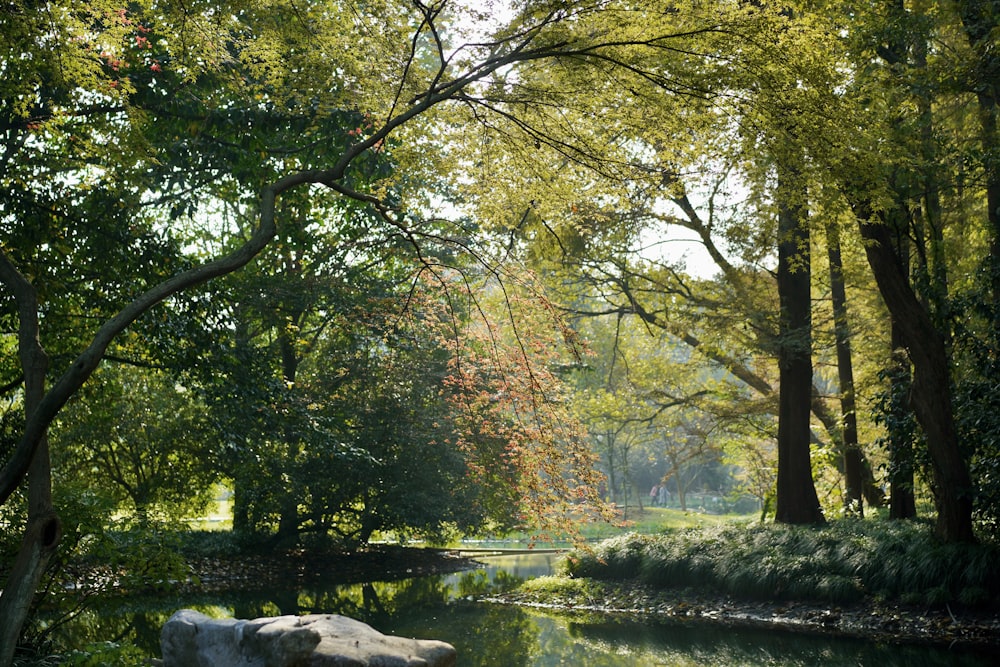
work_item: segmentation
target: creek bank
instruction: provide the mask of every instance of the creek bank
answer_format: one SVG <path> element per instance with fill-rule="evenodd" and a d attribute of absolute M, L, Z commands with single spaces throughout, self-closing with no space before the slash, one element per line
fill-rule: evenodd
<path fill-rule="evenodd" d="M 1000 657 L 1000 608 L 980 609 L 936 608 L 871 601 L 848 604 L 823 604 L 795 601 L 751 601 L 723 595 L 707 595 L 690 590 L 665 590 L 636 584 L 588 580 L 585 589 L 570 585 L 561 590 L 529 591 L 524 588 L 478 598 L 482 602 L 535 607 L 555 612 L 622 615 L 644 620 L 703 623 L 739 628 L 760 628 L 853 638 L 886 643 L 910 643 L 987 651 Z M 431 549 L 389 546 L 352 554 L 320 553 L 299 550 L 194 559 L 188 559 L 193 578 L 188 586 L 201 591 L 268 588 L 276 583 L 296 579 L 303 582 L 334 574 L 344 583 L 395 579 L 457 572 L 483 567 L 483 563 L 457 553 Z M 565 578 L 567 582 L 581 581 Z"/>
<path fill-rule="evenodd" d="M 739 600 L 731 597 L 706 595 L 688 590 L 663 590 L 636 584 L 588 580 L 583 587 L 574 585 L 569 578 L 553 577 L 552 580 L 565 579 L 567 584 L 564 589 L 529 590 L 522 588 L 500 595 L 481 598 L 487 602 L 533 607 L 564 613 L 596 613 L 627 616 L 641 620 L 668 621 L 682 623 L 708 623 L 737 628 L 770 629 L 839 637 L 846 637 L 886 643 L 922 644 L 989 652 L 1000 658 L 1000 609 L 982 610 L 914 607 L 873 601 L 843 605 L 788 601 L 775 602 Z"/>
<path fill-rule="evenodd" d="M 334 578 L 339 583 L 347 584 L 381 580 L 394 580 L 413 577 L 452 573 L 478 568 L 481 564 L 471 558 L 441 550 L 398 546 L 379 546 L 356 552 L 319 552 L 302 549 L 280 550 L 264 553 L 242 553 L 226 556 L 188 558 L 189 579 L 181 588 L 206 592 L 230 590 L 234 589 L 253 590 L 267 589 L 291 581 L 306 583 Z"/>

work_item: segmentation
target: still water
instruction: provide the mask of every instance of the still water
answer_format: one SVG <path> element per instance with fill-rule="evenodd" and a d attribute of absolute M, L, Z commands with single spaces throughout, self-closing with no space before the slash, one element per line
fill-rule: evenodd
<path fill-rule="evenodd" d="M 331 582 L 311 587 L 215 594 L 211 596 L 135 599 L 88 613 L 63 630 L 66 644 L 80 647 L 104 639 L 137 644 L 150 658 L 159 654 L 159 627 L 176 609 L 188 607 L 212 614 L 249 618 L 282 614 L 337 613 L 363 620 L 384 633 L 447 641 L 457 648 L 460 667 L 543 667 L 558 666 L 607 667 L 696 666 L 833 666 L 926 667 L 935 666 L 978 667 L 996 664 L 996 656 L 984 656 L 923 647 L 897 646 L 758 630 L 746 631 L 685 622 L 643 622 L 598 614 L 568 615 L 474 601 L 479 597 L 501 591 L 528 578 L 550 573 L 558 557 L 550 553 L 483 558 L 484 568 L 456 574 L 424 576 L 399 581 L 344 585 Z"/>

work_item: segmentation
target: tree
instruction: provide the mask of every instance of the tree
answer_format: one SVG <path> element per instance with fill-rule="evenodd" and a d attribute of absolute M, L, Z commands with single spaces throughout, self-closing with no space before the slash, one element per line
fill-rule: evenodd
<path fill-rule="evenodd" d="M 483 210 L 493 210 L 508 230 L 519 230 L 535 216 L 546 233 L 559 236 L 559 251 L 575 250 L 593 239 L 596 225 L 567 214 L 581 210 L 579 193 L 585 193 L 598 210 L 634 211 L 623 202 L 677 180 L 676 174 L 699 168 L 707 160 L 691 158 L 713 144 L 700 131 L 713 128 L 718 136 L 738 138 L 738 149 L 723 153 L 742 169 L 745 184 L 764 210 L 814 203 L 799 195 L 776 202 L 776 165 L 789 168 L 804 189 L 838 181 L 861 223 L 859 230 L 878 289 L 901 332 L 914 370 L 913 405 L 927 438 L 940 535 L 955 542 L 971 539 L 972 482 L 956 432 L 950 385 L 954 378 L 950 347 L 948 291 L 953 282 L 945 262 L 968 269 L 968 262 L 946 254 L 948 213 L 965 224 L 954 232 L 981 253 L 969 253 L 981 260 L 993 257 L 983 238 L 992 239 L 988 214 L 976 225 L 966 213 L 991 203 L 992 162 L 968 151 L 969 137 L 960 122 L 943 125 L 937 109 L 948 108 L 947 118 L 966 118 L 970 103 L 988 111 L 991 78 L 978 75 L 996 66 L 984 40 L 992 20 L 987 12 L 979 17 L 969 49 L 955 40 L 956 28 L 971 25 L 958 13 L 890 2 L 843 15 L 839 8 L 820 6 L 797 12 L 753 8 L 747 13 L 758 22 L 727 24 L 732 41 L 692 29 L 683 53 L 647 69 L 668 77 L 642 82 L 606 77 L 603 82 L 588 78 L 586 69 L 566 66 L 530 80 L 530 89 L 546 91 L 559 113 L 514 114 L 508 134 L 535 139 L 535 151 L 551 150 L 558 174 L 525 165 L 522 196 L 498 206 L 495 197 Z M 621 272 L 604 283 L 630 287 L 627 305 L 644 317 L 668 311 L 665 306 L 643 310 L 636 294 L 685 294 L 683 281 L 636 281 L 634 272 Z M 588 134 L 580 120 L 583 98 L 592 98 L 598 90 L 619 113 L 602 115 L 601 127 Z M 898 269 L 900 257 L 891 258 L 890 241 L 897 234 L 914 238 L 914 271 Z M 738 51 L 736 77 L 711 66 Z M 972 87 L 946 73 L 956 71 L 978 72 Z M 951 48 L 937 51 L 928 48 L 931 36 L 944 38 Z M 485 159 L 475 164 L 496 173 L 498 161 Z M 948 388 L 946 400 L 937 401 L 932 386 Z M 688 26 L 698 13 L 692 11 L 673 24 Z M 733 45 L 749 33 L 769 37 Z M 633 231 L 641 220 L 632 215 L 622 218 Z M 969 165 L 986 186 L 972 186 Z M 993 146 L 987 112 L 985 144 Z M 825 419 L 832 434 L 840 430 L 836 420 Z M 753 231 L 769 229 L 764 222 L 754 221 Z M 830 24 L 844 41 L 831 40 Z M 595 274 L 606 271 L 607 262 L 594 266 Z M 717 25 L 732 17 L 720 14 Z M 685 137 L 682 147 L 672 137 Z"/>
<path fill-rule="evenodd" d="M 582 393 L 574 396 L 574 403 L 582 413 L 581 418 L 593 442 L 594 451 L 601 457 L 606 474 L 609 501 L 622 508 L 623 518 L 628 519 L 630 506 L 636 504 L 641 510 L 642 498 L 642 489 L 636 490 L 637 481 L 633 474 L 636 450 L 641 450 L 651 434 L 644 433 L 647 429 L 638 424 L 622 410 L 622 404 L 626 399 L 627 390 L 620 389 L 614 392 L 597 391 L 585 397 Z"/>
<path fill-rule="evenodd" d="M 661 482 L 666 484 L 672 480 L 677 493 L 677 499 L 681 510 L 687 511 L 687 493 L 706 464 L 716 464 L 721 457 L 721 449 L 717 442 L 724 433 L 703 417 L 683 413 L 672 420 L 676 423 L 665 433 L 659 448 L 659 453 L 667 463 Z"/>
<path fill-rule="evenodd" d="M 637 338 L 628 321 L 619 316 L 576 322 L 576 330 L 587 343 L 588 355 L 580 366 L 570 369 L 567 374 L 572 384 L 572 402 L 575 413 L 587 429 L 594 451 L 600 456 L 607 479 L 608 497 L 612 503 L 622 507 L 624 518 L 628 518 L 633 499 L 641 510 L 644 489 L 635 487 L 650 482 L 648 474 L 638 478 L 634 471 L 649 457 L 649 446 L 657 437 L 658 424 L 654 424 L 653 414 L 644 394 L 650 388 L 637 385 L 632 369 L 642 372 L 638 365 L 650 366 L 655 364 L 656 347 L 641 346 L 643 333 Z"/>
<path fill-rule="evenodd" d="M 795 524 L 824 522 L 813 480 L 810 454 L 809 421 L 812 381 L 811 284 L 809 230 L 801 194 L 792 183 L 798 176 L 793 173 L 790 178 L 786 166 L 779 166 L 778 259 L 777 281 L 781 313 L 778 346 L 778 361 L 780 372 L 780 384 L 778 422 L 778 468 L 776 492 L 776 521 Z"/>
<path fill-rule="evenodd" d="M 611 501 L 623 505 L 627 517 L 631 495 L 638 485 L 637 496 L 639 507 L 649 485 L 672 482 L 683 508 L 687 481 L 684 476 L 697 464 L 711 458 L 717 450 L 711 441 L 725 436 L 724 421 L 708 416 L 712 407 L 705 405 L 715 398 L 713 391 L 707 387 L 718 382 L 709 372 L 687 359 L 688 350 L 665 333 L 653 337 L 637 320 L 616 314 L 603 318 L 583 315 L 576 323 L 576 329 L 587 344 L 588 355 L 581 368 L 574 368 L 569 374 L 574 388 L 572 401 L 588 430 L 595 450 L 601 455 L 608 478 Z M 587 307 L 578 303 L 576 313 Z"/>
<path fill-rule="evenodd" d="M 194 383 L 212 406 L 225 445 L 213 454 L 234 485 L 236 530 L 254 532 L 270 523 L 259 519 L 249 523 L 249 503 L 268 516 L 275 510 L 270 501 L 280 502 L 277 541 L 293 545 L 303 521 L 299 506 L 308 493 L 298 478 L 308 449 L 324 449 L 332 458 L 355 463 L 346 444 L 339 454 L 335 451 L 344 437 L 316 414 L 324 395 L 354 378 L 331 378 L 331 387 L 313 387 L 309 375 L 317 365 L 327 364 L 331 341 L 348 345 L 352 339 L 350 319 L 380 322 L 379 308 L 398 314 L 406 298 L 406 282 L 419 267 L 408 244 L 392 240 L 396 230 L 352 200 L 296 193 L 282 201 L 282 214 L 297 223 L 279 230 L 275 244 L 263 252 L 257 265 L 226 281 L 211 299 L 202 299 L 188 316 L 207 324 L 202 332 L 191 331 L 202 343 L 191 350 L 200 362 L 187 364 Z M 386 172 L 390 159 L 383 153 L 358 179 L 371 179 Z M 245 219 L 246 212 L 239 202 L 224 203 L 234 218 Z M 365 333 L 359 328 L 357 336 L 387 337 L 394 344 L 392 335 L 375 329 Z M 204 237 L 193 239 L 205 245 L 222 245 L 224 239 Z"/>
<path fill-rule="evenodd" d="M 790 265 L 805 266 L 810 221 L 805 218 L 778 231 L 773 221 L 788 221 L 809 205 L 808 190 L 822 181 L 822 164 L 831 144 L 842 142 L 845 129 L 826 112 L 839 104 L 835 91 L 840 79 L 835 57 L 818 46 L 827 42 L 815 18 L 756 8 L 746 13 L 721 14 L 714 25 L 726 25 L 726 36 L 691 28 L 683 53 L 666 55 L 652 69 L 664 79 L 596 81 L 584 70 L 566 66 L 518 83 L 550 95 L 560 115 L 543 108 L 518 114 L 507 130 L 511 136 L 528 135 L 559 169 L 543 173 L 532 158 L 506 165 L 492 153 L 476 161 L 491 173 L 489 199 L 480 210 L 529 244 L 537 244 L 536 255 L 558 254 L 576 265 L 575 277 L 606 299 L 608 305 L 590 309 L 595 314 L 634 313 L 651 325 L 665 328 L 766 396 L 776 385 L 747 360 L 748 340 L 770 355 L 791 351 L 796 336 L 808 351 L 803 324 L 779 325 L 789 306 L 736 309 L 670 263 L 658 259 L 648 239 L 667 220 L 694 230 L 720 268 L 727 290 L 740 303 L 759 304 L 807 274 L 765 271 L 784 235 L 798 229 L 799 246 L 784 254 Z M 806 391 L 787 376 L 779 389 L 796 408 L 796 457 L 782 456 L 783 467 L 803 458 L 806 465 L 794 465 L 793 483 L 780 485 L 782 497 L 787 489 L 812 488 L 809 460 L 809 407 L 820 417 L 834 441 L 840 440 L 841 425 L 815 391 Z M 570 121 L 598 90 L 616 112 L 603 115 L 600 127 Z M 724 198 L 728 175 L 755 205 L 738 210 Z M 506 203 L 498 205 L 494 185 L 497 172 L 517 182 L 517 190 Z M 735 267 L 716 241 L 728 233 L 729 248 L 746 249 L 746 260 Z M 685 189 L 699 180 L 708 184 L 696 198 L 705 200 L 703 216 Z M 735 75 L 715 66 L 739 52 Z M 675 26 L 698 24 L 696 12 L 669 21 Z M 569 311 L 583 312 L 572 292 L 564 299 Z M 818 520 L 818 502 L 808 501 L 808 521 Z M 808 279 L 797 297 L 809 307 Z M 782 192 L 782 181 L 795 180 L 796 192 Z M 718 327 L 733 309 L 743 316 Z M 700 174 L 710 168 L 723 173 L 716 179 Z M 796 377 L 812 377 L 804 366 Z M 742 39 L 766 33 L 767 40 Z M 750 269 L 754 262 L 765 265 L 758 272 Z M 790 405 L 780 413 L 788 422 Z"/>
<path fill-rule="evenodd" d="M 4 68 L 20 72 L 2 85 L 5 137 L 2 165 L 24 167 L 4 174 L 8 182 L 31 182 L 38 193 L 76 182 L 103 193 L 129 192 L 116 207 L 126 220 L 140 220 L 169 237 L 170 220 L 203 225 L 220 195 L 252 203 L 251 223 L 215 258 L 186 257 L 175 265 L 143 263 L 144 279 L 104 285 L 94 293 L 107 296 L 107 309 L 92 320 L 100 324 L 79 330 L 80 345 L 49 379 L 44 342 L 49 321 L 39 319 L 50 284 L 31 262 L 58 269 L 74 262 L 60 242 L 6 237 L 0 257 L 0 278 L 17 310 L 20 364 L 24 375 L 25 429 L 0 474 L 0 500 L 6 501 L 29 474 L 32 497 L 24 547 L 0 598 L 0 663 L 8 663 L 42 567 L 58 544 L 59 522 L 51 502 L 46 430 L 61 409 L 90 376 L 119 336 L 155 306 L 205 282 L 241 270 L 275 240 L 279 226 L 295 222 L 284 218 L 277 202 L 296 190 L 323 190 L 366 203 L 417 249 L 424 237 L 419 221 L 377 186 L 362 187 L 354 177 L 386 142 L 399 140 L 418 170 L 422 161 L 418 125 L 443 102 L 457 100 L 487 109 L 488 91 L 478 83 L 537 59 L 561 57 L 613 65 L 625 44 L 610 24 L 589 36 L 568 36 L 562 25 L 573 17 L 561 7 L 528 6 L 512 28 L 489 42 L 449 49 L 440 29 L 444 6 L 387 1 L 368 5 L 360 18 L 352 5 L 322 3 L 230 8 L 223 2 L 198 12 L 186 7 L 141 5 L 120 10 L 100 3 L 84 7 L 56 2 L 44 16 L 15 8 L 5 29 Z M 95 231 L 109 217 L 95 206 L 71 229 Z M 343 109 L 357 110 L 373 119 L 371 128 L 350 124 L 344 146 Z M 676 37 L 668 32 L 656 38 L 628 36 L 626 41 L 639 50 Z M 60 220 L 77 220 L 72 196 L 54 202 Z M 289 134 L 275 131 L 291 119 L 302 125 L 294 145 L 285 144 Z M 15 206 L 3 212 L 20 229 L 28 229 L 28 220 Z M 461 249 L 470 249 L 463 231 L 443 241 Z M 274 168 L 271 174 L 245 168 L 261 158 Z"/>
<path fill-rule="evenodd" d="M 843 448 L 845 487 L 845 508 L 848 513 L 863 517 L 865 462 L 858 440 L 857 402 L 850 340 L 851 336 L 848 318 L 846 289 L 839 231 L 836 221 L 831 221 L 827 226 L 826 238 L 827 246 L 839 386 L 841 398 L 841 419 L 843 427 Z"/>
<path fill-rule="evenodd" d="M 879 110 L 862 139 L 866 142 L 889 140 L 893 150 L 882 154 L 867 143 L 863 159 L 847 160 L 840 172 L 845 194 L 859 222 L 867 259 L 913 370 L 911 398 L 913 410 L 925 436 L 938 515 L 937 530 L 942 537 L 953 542 L 974 540 L 972 521 L 972 482 L 958 438 L 953 401 L 950 343 L 950 325 L 948 321 L 941 210 L 947 171 L 936 167 L 942 158 L 931 141 L 936 99 L 927 97 L 937 84 L 926 46 L 931 31 L 937 28 L 921 10 L 912 14 L 900 3 L 891 2 L 875 8 L 871 15 L 862 14 L 853 36 L 868 53 L 877 52 L 885 67 L 857 80 L 864 93 L 878 91 L 865 111 Z M 899 102 L 915 100 L 916 116 Z M 909 253 L 915 248 L 916 268 L 912 271 Z M 914 239 L 914 245 L 897 243 L 896 239 Z M 928 196 L 930 182 L 937 183 L 933 196 Z M 929 83 L 926 87 L 913 86 L 915 80 Z M 943 13 L 943 22 L 955 20 Z M 934 171 L 934 182 L 926 176 Z M 924 221 L 932 223 L 928 231 Z"/>
<path fill-rule="evenodd" d="M 808 224 L 804 216 L 802 203 L 781 203 L 779 213 L 778 275 L 777 280 L 781 312 L 778 345 L 778 363 L 780 371 L 778 422 L 778 462 L 776 520 L 789 523 L 815 523 L 823 520 L 812 479 L 810 456 L 809 398 L 812 389 L 811 336 L 811 292 Z"/>
<path fill-rule="evenodd" d="M 420 313 L 435 309 L 433 291 L 422 282 L 390 284 L 389 277 L 359 274 L 347 285 L 314 285 L 304 292 L 320 298 L 307 319 L 298 320 L 293 332 L 298 350 L 294 384 L 288 381 L 280 357 L 282 335 L 265 323 L 249 356 L 223 346 L 203 387 L 219 410 L 221 431 L 229 434 L 223 451 L 217 453 L 221 467 L 234 479 L 240 532 L 285 543 L 295 542 L 300 532 L 332 533 L 351 549 L 366 544 L 374 531 L 417 532 L 430 536 L 442 533 L 447 523 L 470 531 L 479 519 L 478 488 L 468 482 L 464 455 L 455 446 L 454 417 L 446 401 L 447 349 L 435 321 Z M 281 419 L 261 418 L 276 407 Z M 248 358 L 257 361 L 248 375 L 244 367 Z M 206 384 L 219 379 L 219 369 L 227 369 L 219 384 Z M 251 328 L 259 327 L 259 316 L 252 316 Z M 329 475 L 335 467 L 346 470 L 343 474 Z M 237 424 L 226 424 L 235 414 Z"/>
<path fill-rule="evenodd" d="M 570 517 L 611 519 L 615 512 L 600 499 L 599 489 L 605 479 L 598 469 L 579 419 L 572 412 L 567 388 L 558 376 L 567 363 L 579 363 L 581 355 L 576 334 L 565 324 L 530 271 L 522 270 L 518 278 L 500 283 L 492 273 L 453 275 L 453 298 L 467 303 L 463 310 L 481 313 L 504 313 L 503 317 L 470 318 L 464 325 L 463 335 L 451 339 L 455 349 L 450 358 L 448 399 L 455 410 L 458 447 L 465 453 L 473 480 L 487 491 L 480 499 L 485 513 L 502 529 L 516 527 L 542 535 L 575 535 Z"/>
<path fill-rule="evenodd" d="M 937 530 L 944 539 L 951 541 L 973 541 L 971 484 L 966 463 L 960 451 L 951 398 L 949 365 L 943 337 L 935 327 L 929 315 L 910 287 L 893 250 L 892 240 L 885 223 L 873 222 L 872 217 L 860 215 L 862 236 L 870 242 L 866 251 L 881 292 L 893 316 L 899 324 L 902 339 L 913 366 L 913 390 L 911 398 L 915 412 L 925 433 L 934 471 L 938 514 Z"/>
<path fill-rule="evenodd" d="M 161 371 L 107 365 L 97 371 L 89 383 L 67 405 L 53 429 L 52 439 L 57 445 L 53 463 L 57 469 L 83 471 L 93 479 L 94 486 L 108 485 L 112 495 L 144 525 L 152 515 L 181 516 L 192 510 L 201 511 L 206 503 L 206 496 L 218 474 L 201 462 L 205 444 L 211 437 L 204 408 L 187 388 L 180 386 Z"/>

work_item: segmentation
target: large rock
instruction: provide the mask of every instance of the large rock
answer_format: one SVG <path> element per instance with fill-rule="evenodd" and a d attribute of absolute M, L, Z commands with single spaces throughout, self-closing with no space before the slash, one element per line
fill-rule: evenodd
<path fill-rule="evenodd" d="M 383 635 L 360 621 L 336 615 L 283 616 L 250 620 L 214 619 L 196 611 L 187 609 L 176 612 L 161 629 L 162 667 L 452 667 L 457 659 L 455 648 L 443 642 L 430 640 L 419 640 Z"/>

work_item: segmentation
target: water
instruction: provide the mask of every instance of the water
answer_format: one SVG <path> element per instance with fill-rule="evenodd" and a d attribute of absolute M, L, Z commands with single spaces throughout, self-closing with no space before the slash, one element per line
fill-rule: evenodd
<path fill-rule="evenodd" d="M 399 581 L 344 585 L 331 582 L 310 587 L 169 598 L 136 598 L 87 613 L 61 631 L 61 639 L 73 647 L 108 640 L 134 643 L 150 658 L 159 654 L 159 628 L 174 611 L 187 606 L 211 614 L 250 618 L 283 614 L 336 613 L 359 619 L 388 634 L 445 640 L 457 647 L 460 667 L 547 667 L 562 666 L 605 667 L 649 667 L 663 665 L 682 667 L 872 665 L 883 667 L 978 667 L 996 664 L 996 656 L 984 656 L 923 647 L 899 646 L 761 630 L 740 630 L 682 621 L 644 622 L 593 613 L 566 615 L 506 605 L 477 602 L 475 598 L 513 586 L 526 578 L 550 573 L 558 556 L 550 553 L 483 558 L 486 567 L 461 573 L 418 577 Z"/>

